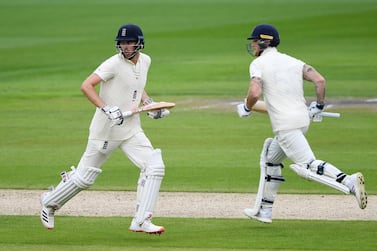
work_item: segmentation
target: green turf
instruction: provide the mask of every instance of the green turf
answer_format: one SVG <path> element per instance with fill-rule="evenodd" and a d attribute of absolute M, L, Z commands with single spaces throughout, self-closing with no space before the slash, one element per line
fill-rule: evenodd
<path fill-rule="evenodd" d="M 59 172 L 77 163 L 86 145 L 89 123 L 95 108 L 80 94 L 79 86 L 98 64 L 115 52 L 113 40 L 120 25 L 131 21 L 142 26 L 146 41 L 145 52 L 153 58 L 147 90 L 154 99 L 176 102 L 177 106 L 168 118 L 158 121 L 143 117 L 143 127 L 155 146 L 162 148 L 166 167 L 166 175 L 161 189 L 166 191 L 256 192 L 259 174 L 259 152 L 265 138 L 271 136 L 271 128 L 265 115 L 255 114 L 251 119 L 241 120 L 234 111 L 234 105 L 223 106 L 225 101 L 243 100 L 248 86 L 248 67 L 252 58 L 245 50 L 246 39 L 254 25 L 263 22 L 274 23 L 281 33 L 280 50 L 297 57 L 314 66 L 327 78 L 327 99 L 375 99 L 377 95 L 376 74 L 377 5 L 375 0 L 273 0 L 269 1 L 243 0 L 140 0 L 136 1 L 122 0 L 0 0 L 0 106 L 0 188 L 41 189 L 57 183 Z M 22 217 L 0 216 L 0 250 L 207 250 L 375 250 L 376 222 L 354 221 L 274 221 L 274 225 L 263 225 L 243 219 L 230 220 L 218 219 L 155 219 L 167 227 L 168 232 L 161 237 L 135 234 L 127 231 L 129 218 L 104 218 L 58 217 L 59 227 L 52 232 L 44 231 L 36 217 Z M 375 103 L 372 108 L 333 108 L 342 114 L 341 119 L 326 119 L 321 123 L 312 125 L 308 138 L 317 157 L 329 161 L 347 172 L 362 171 L 365 175 L 369 194 L 377 194 L 377 179 L 375 179 L 377 110 Z M 104 171 L 91 189 L 104 190 L 134 190 L 138 171 L 118 150 L 104 166 Z M 287 163 L 283 173 L 287 181 L 281 187 L 280 193 L 339 193 L 331 189 L 301 179 L 289 169 Z M 314 94 L 312 84 L 304 87 L 309 100 Z M 215 103 L 219 105 L 208 109 L 198 109 L 199 105 Z"/>
<path fill-rule="evenodd" d="M 151 0 L 133 1 L 114 0 L 105 2 L 97 0 L 63 1 L 35 0 L 16 0 L 9 2 L 1 1 L 0 17 L 3 28 L 1 32 L 1 78 L 4 85 L 2 96 L 29 96 L 29 91 L 40 97 L 79 95 L 77 88 L 81 81 L 104 59 L 114 52 L 114 37 L 119 26 L 127 22 L 136 22 L 142 26 L 145 34 L 146 44 L 145 52 L 151 55 L 153 62 L 150 77 L 151 84 L 149 89 L 153 94 L 238 96 L 243 93 L 248 79 L 248 64 L 251 58 L 245 51 L 246 38 L 255 24 L 262 22 L 271 22 L 277 26 L 281 34 L 281 50 L 303 58 L 307 62 L 314 65 L 329 78 L 329 95 L 334 96 L 343 96 L 374 97 L 377 90 L 372 73 L 376 71 L 374 38 L 377 32 L 374 28 L 377 7 L 374 0 L 351 1 L 337 0 L 326 1 L 276 0 L 268 3 L 268 9 L 263 1 L 243 0 L 224 1 L 206 0 L 177 1 L 171 0 L 155 1 Z"/>
<path fill-rule="evenodd" d="M 151 55 L 153 60 L 147 90 L 154 99 L 177 102 L 177 106 L 169 118 L 158 121 L 143 118 L 143 126 L 156 147 L 162 148 L 167 168 L 167 175 L 162 188 L 166 191 L 196 191 L 255 192 L 257 185 L 259 154 L 264 139 L 272 134 L 267 117 L 259 114 L 248 120 L 239 120 L 231 104 L 225 109 L 197 109 L 196 102 L 204 102 L 216 99 L 242 100 L 248 87 L 248 66 L 252 58 L 245 50 L 246 39 L 255 23 L 272 22 L 279 28 L 281 35 L 281 50 L 296 55 L 317 67 L 328 79 L 328 98 L 375 98 L 377 91 L 374 76 L 376 72 L 375 47 L 371 41 L 377 36 L 374 26 L 377 7 L 374 1 L 312 1 L 273 1 L 267 10 L 262 2 L 246 0 L 226 1 L 157 1 L 147 0 L 135 2 L 111 1 L 17 1 L 0 3 L 0 20 L 3 25 L 0 48 L 1 59 L 0 125 L 1 149 L 0 188 L 29 188 L 40 189 L 57 182 L 59 172 L 77 164 L 86 144 L 89 123 L 94 110 L 78 89 L 84 78 L 103 60 L 114 53 L 114 39 L 118 26 L 126 22 L 135 22 L 143 26 L 146 42 L 145 52 Z M 377 181 L 370 179 L 377 158 L 374 152 L 376 107 L 370 110 L 342 110 L 342 119 L 328 119 L 319 125 L 314 125 L 308 136 L 318 157 L 337 165 L 346 172 L 363 171 L 367 178 L 370 193 L 377 193 Z M 92 189 L 134 189 L 134 181 L 138 174 L 136 168 L 118 151 L 104 166 L 105 171 Z M 301 180 L 288 169 L 283 174 L 291 181 L 282 186 L 281 192 L 309 192 L 333 191 Z M 314 95 L 313 85 L 305 84 L 306 94 L 309 98 Z M 134 11 L 121 12 L 122 6 L 128 10 L 142 10 L 142 15 Z"/>
<path fill-rule="evenodd" d="M 155 220 L 156 224 L 163 224 L 167 229 L 165 233 L 159 236 L 136 233 L 128 231 L 131 218 L 115 217 L 59 217 L 57 221 L 58 227 L 51 231 L 41 228 L 38 217 L 30 217 L 0 216 L 0 250 L 26 250 L 31 251 L 36 250 L 40 251 L 49 250 L 133 250 L 137 251 L 146 250 L 214 250 L 218 251 L 223 250 L 375 250 L 376 246 L 375 239 L 377 232 L 377 221 L 322 221 L 276 220 L 271 224 L 265 224 L 254 221 L 242 219 L 194 219 L 172 218 L 160 218 Z"/>
<path fill-rule="evenodd" d="M 255 192 L 258 186 L 259 168 L 259 155 L 264 139 L 272 135 L 267 116 L 256 113 L 251 119 L 240 120 L 230 104 L 227 109 L 197 109 L 191 104 L 189 108 L 183 100 L 177 100 L 177 107 L 173 109 L 170 117 L 157 121 L 143 116 L 144 128 L 154 145 L 162 149 L 167 170 L 167 174 L 162 187 L 163 191 L 201 191 L 224 192 Z M 68 169 L 72 165 L 76 165 L 86 144 L 88 122 L 93 110 L 84 98 L 62 98 L 49 99 L 49 106 L 43 106 L 44 100 L 34 100 L 30 108 L 25 109 L 22 116 L 15 116 L 19 108 L 14 106 L 0 111 L 2 122 L 1 126 L 2 142 L 1 149 L 2 167 L 0 171 L 0 188 L 26 188 L 41 189 L 58 182 L 60 171 Z M 369 193 L 376 194 L 376 180 L 368 177 L 373 177 L 374 167 L 372 163 L 376 162 L 375 141 L 377 134 L 375 129 L 376 113 L 359 110 L 337 109 L 343 114 L 340 119 L 325 118 L 322 123 L 313 124 L 308 136 L 317 157 L 333 163 L 348 173 L 362 171 L 365 175 L 368 183 Z M 118 150 L 103 167 L 103 172 L 92 189 L 134 190 L 138 171 Z M 316 193 L 336 191 L 301 179 L 288 168 L 288 160 L 284 171 L 287 181 L 281 187 L 281 192 Z M 22 107 L 28 101 L 18 101 L 18 106 Z M 86 107 L 75 111 L 75 107 Z M 226 101 L 218 101 L 220 105 Z"/>

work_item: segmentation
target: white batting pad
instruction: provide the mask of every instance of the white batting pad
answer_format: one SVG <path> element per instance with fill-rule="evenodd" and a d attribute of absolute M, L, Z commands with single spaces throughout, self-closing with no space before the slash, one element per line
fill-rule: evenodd
<path fill-rule="evenodd" d="M 137 223 L 141 224 L 147 219 L 151 218 L 155 208 L 162 180 L 165 174 L 165 168 L 160 149 L 155 149 L 150 156 L 146 164 L 145 176 L 141 175 L 138 183 L 137 202 L 135 218 Z"/>
<path fill-rule="evenodd" d="M 141 172 L 138 180 L 137 187 L 136 200 L 135 213 L 137 212 L 141 202 L 142 194 L 144 187 L 146 179 L 145 173 L 143 172 Z"/>
<path fill-rule="evenodd" d="M 277 194 L 280 183 L 284 182 L 284 177 L 280 175 L 282 174 L 281 166 L 279 165 L 276 165 L 272 166 L 267 166 L 266 169 L 266 175 L 265 179 L 263 195 L 262 204 L 262 208 L 272 208 L 272 206 L 275 200 L 275 198 Z"/>
<path fill-rule="evenodd" d="M 97 177 L 102 171 L 101 169 L 94 167 L 79 166 L 76 170 L 74 174 L 71 178 L 75 184 L 79 187 L 83 189 L 85 189 L 94 184 L 95 181 Z"/>
<path fill-rule="evenodd" d="M 135 217 L 136 221 L 138 224 L 142 224 L 146 219 L 151 219 L 155 208 L 159 192 L 162 181 L 162 177 L 154 176 L 149 176 L 145 181 L 144 187 L 142 190 L 140 198 L 140 203 L 137 209 L 137 211 Z"/>
<path fill-rule="evenodd" d="M 310 163 L 310 166 L 309 166 L 313 173 L 314 172 L 318 172 L 318 170 L 321 166 L 322 167 L 323 175 L 336 179 L 338 175 L 339 174 L 343 172 L 331 164 L 327 162 L 320 160 L 315 160 Z"/>
<path fill-rule="evenodd" d="M 259 210 L 261 207 L 262 200 L 263 196 L 264 187 L 266 174 L 266 160 L 267 150 L 273 139 L 271 138 L 267 138 L 264 143 L 262 151 L 260 155 L 260 179 L 259 183 L 258 190 L 254 207 L 251 211 L 253 211 L 250 213 L 254 215 L 258 214 Z"/>
<path fill-rule="evenodd" d="M 47 193 L 42 202 L 45 207 L 51 207 L 55 209 L 59 209 L 68 201 L 78 193 L 82 190 L 87 188 L 94 183 L 94 181 L 98 175 L 102 172 L 102 170 L 94 167 L 84 167 L 80 170 L 72 168 L 72 171 L 68 173 L 55 189 Z"/>
<path fill-rule="evenodd" d="M 294 171 L 300 176 L 306 179 L 318 182 L 325 185 L 338 190 L 346 194 L 347 194 L 351 193 L 348 187 L 338 182 L 333 178 L 331 178 L 325 175 L 318 175 L 317 173 L 313 172 L 309 169 L 308 169 L 296 164 L 289 165 L 291 166 L 289 167 Z"/>
<path fill-rule="evenodd" d="M 164 176 L 165 174 L 165 166 L 162 158 L 162 154 L 160 149 L 155 149 L 150 156 L 148 161 L 146 165 L 146 170 L 145 172 L 146 176 Z"/>

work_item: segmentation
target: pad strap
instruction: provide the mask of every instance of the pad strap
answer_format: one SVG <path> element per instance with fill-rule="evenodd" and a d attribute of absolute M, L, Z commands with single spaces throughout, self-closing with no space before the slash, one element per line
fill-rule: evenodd
<path fill-rule="evenodd" d="M 281 166 L 279 167 L 284 168 L 284 165 L 282 163 L 276 164 L 274 164 L 270 162 L 266 162 L 266 166 L 272 167 L 277 166 Z"/>
<path fill-rule="evenodd" d="M 285 178 L 282 176 L 275 176 L 267 175 L 265 178 L 266 182 L 274 182 L 281 183 L 285 181 Z"/>
<path fill-rule="evenodd" d="M 310 180 L 315 181 L 333 188 L 338 190 L 346 194 L 347 194 L 351 193 L 348 187 L 336 181 L 336 179 L 330 177 L 325 175 L 318 175 L 317 172 L 311 171 L 311 169 L 304 168 L 302 165 L 295 164 L 291 164 L 293 165 L 290 165 L 290 168 L 303 178 Z"/>

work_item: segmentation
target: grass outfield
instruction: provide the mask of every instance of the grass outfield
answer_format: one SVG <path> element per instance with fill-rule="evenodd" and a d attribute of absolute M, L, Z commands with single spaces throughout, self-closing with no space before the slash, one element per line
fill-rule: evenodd
<path fill-rule="evenodd" d="M 88 218 L 76 217 L 61 217 L 57 218 L 58 227 L 52 231 L 48 231 L 42 228 L 37 217 L 16 217 L 0 216 L 0 250 L 26 250 L 31 251 L 60 250 L 102 250 L 165 251 L 211 250 L 215 251 L 240 250 L 376 250 L 375 237 L 377 233 L 377 222 L 355 221 L 320 221 L 276 220 L 271 225 L 243 219 L 204 219 L 160 218 L 155 220 L 156 224 L 164 224 L 167 228 L 167 232 L 159 236 L 131 232 L 127 230 L 129 226 L 130 218 L 112 217 L 92 217 Z"/>
<path fill-rule="evenodd" d="M 248 88 L 248 67 L 252 58 L 245 50 L 246 39 L 254 25 L 263 22 L 275 23 L 281 34 L 280 50 L 300 58 L 316 67 L 327 79 L 327 95 L 329 100 L 375 99 L 377 95 L 376 72 L 377 5 L 375 0 L 273 0 L 268 2 L 251 0 L 159 0 L 126 1 L 122 0 L 15 0 L 0 2 L 0 20 L 2 27 L 0 34 L 0 106 L 0 188 L 42 189 L 58 182 L 58 174 L 78 162 L 86 145 L 89 123 L 95 108 L 79 92 L 79 85 L 101 62 L 115 52 L 113 40 L 120 25 L 131 21 L 142 26 L 146 41 L 145 53 L 153 57 L 147 90 L 154 99 L 176 102 L 177 106 L 169 118 L 158 121 L 143 117 L 144 129 L 155 146 L 162 148 L 168 173 L 161 188 L 165 191 L 257 192 L 259 172 L 259 155 L 264 139 L 272 135 L 267 116 L 258 114 L 247 120 L 239 119 L 229 101 L 242 100 Z M 169 232 L 159 237 L 127 232 L 129 218 L 59 217 L 59 227 L 52 232 L 42 229 L 37 217 L 0 216 L 0 250 L 217 250 L 375 250 L 376 222 L 336 221 L 291 221 L 277 220 L 271 225 L 263 225 L 248 220 L 204 219 L 156 219 L 156 223 L 165 225 Z M 366 178 L 368 193 L 377 195 L 377 179 L 375 179 L 377 109 L 375 104 L 370 107 L 335 107 L 334 111 L 343 113 L 341 119 L 326 119 L 321 123 L 312 125 L 308 138 L 317 157 L 329 161 L 349 173 L 362 171 Z M 134 190 L 138 173 L 136 168 L 117 151 L 104 166 L 104 171 L 91 189 L 104 190 Z M 286 167 L 283 173 L 287 181 L 280 188 L 281 193 L 338 193 L 328 188 L 301 179 Z M 313 86 L 309 84 L 304 87 L 309 100 L 314 95 Z M 217 104 L 205 110 L 205 104 Z"/>
<path fill-rule="evenodd" d="M 173 109 L 170 117 L 158 121 L 143 117 L 145 130 L 156 147 L 160 147 L 163 151 L 167 174 L 162 187 L 162 191 L 252 192 L 256 192 L 258 186 L 260 149 L 265 138 L 271 135 L 268 119 L 265 115 L 255 114 L 252 118 L 244 120 L 239 119 L 231 106 L 225 109 L 196 109 L 193 104 L 187 105 L 183 100 L 177 100 L 178 106 Z M 49 101 L 49 106 L 43 106 L 44 100 L 34 100 L 31 104 L 33 111 L 23 108 L 23 116 L 14 116 L 18 109 L 12 105 L 13 112 L 0 111 L 4 129 L 0 131 L 2 135 L 0 181 L 0 188 L 19 188 L 42 189 L 58 182 L 60 172 L 77 163 L 86 145 L 87 128 L 91 113 L 83 109 L 75 110 L 75 106 L 82 107 L 86 105 L 84 98 L 57 98 Z M 350 173 L 360 170 L 365 174 L 369 193 L 376 194 L 377 182 L 373 177 L 375 166 L 371 163 L 376 163 L 375 146 L 377 113 L 360 110 L 350 110 L 342 108 L 335 110 L 343 113 L 340 119 L 327 118 L 321 123 L 313 124 L 308 136 L 318 157 L 333 163 Z M 134 190 L 138 174 L 137 169 L 118 150 L 104 166 L 104 171 L 92 188 L 98 190 Z M 281 193 L 339 193 L 334 190 L 300 178 L 287 167 L 284 172 L 287 181 L 281 187 Z M 26 104 L 21 100 L 19 105 Z M 225 101 L 220 101 L 219 106 Z"/>
<path fill-rule="evenodd" d="M 147 90 L 155 100 L 173 101 L 178 104 L 167 119 L 156 121 L 143 117 L 144 128 L 154 145 L 162 149 L 167 168 L 167 175 L 161 190 L 172 191 L 253 192 L 257 190 L 259 153 L 265 138 L 272 135 L 267 117 L 259 114 L 248 120 L 240 120 L 234 111 L 234 105 L 218 105 L 223 109 L 198 109 L 214 100 L 242 100 L 248 88 L 248 65 L 252 58 L 245 51 L 246 38 L 255 24 L 261 22 L 273 22 L 281 31 L 281 50 L 297 55 L 314 65 L 328 78 L 328 98 L 376 98 L 377 88 L 374 77 L 376 48 L 372 42 L 377 36 L 374 27 L 377 6 L 374 1 L 295 1 L 274 1 L 266 12 L 265 3 L 250 0 L 220 1 L 139 1 L 126 4 L 122 1 L 68 1 L 19 0 L 0 4 L 0 20 L 3 24 L 0 48 L 1 59 L 0 125 L 1 149 L 0 188 L 21 188 L 40 189 L 57 182 L 59 172 L 77 164 L 86 145 L 89 123 L 94 110 L 78 89 L 84 78 L 103 60 L 114 53 L 114 39 L 118 26 L 126 22 L 136 22 L 142 26 L 146 37 L 146 51 L 153 59 Z M 369 193 L 377 194 L 377 180 L 372 178 L 376 161 L 375 144 L 377 114 L 375 105 L 373 109 L 336 109 L 344 115 L 339 119 L 327 119 L 322 123 L 313 125 L 308 136 L 317 157 L 332 162 L 347 172 L 363 171 L 367 180 Z M 133 190 L 138 171 L 119 151 L 104 166 L 104 171 L 92 189 Z M 315 193 L 335 191 L 300 179 L 287 168 L 284 173 L 288 181 L 282 187 L 281 192 Z M 313 85 L 307 84 L 307 97 L 313 96 Z M 122 7 L 139 12 L 121 11 Z"/>

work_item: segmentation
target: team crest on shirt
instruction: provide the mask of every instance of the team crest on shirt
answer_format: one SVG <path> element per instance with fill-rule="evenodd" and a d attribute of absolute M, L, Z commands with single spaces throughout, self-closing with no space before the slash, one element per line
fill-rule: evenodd
<path fill-rule="evenodd" d="M 104 141 L 104 143 L 102 149 L 105 150 L 107 149 L 108 145 L 108 141 Z"/>
<path fill-rule="evenodd" d="M 135 102 L 137 97 L 137 90 L 134 90 L 132 98 L 132 102 Z"/>
<path fill-rule="evenodd" d="M 121 32 L 121 36 L 125 37 L 127 32 L 127 29 L 125 28 L 123 28 Z"/>

